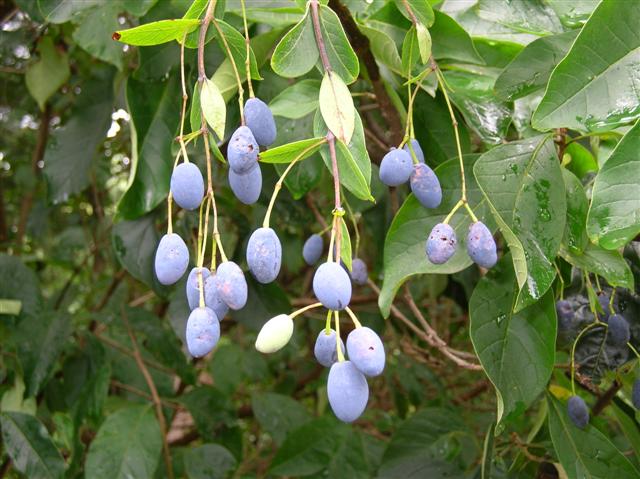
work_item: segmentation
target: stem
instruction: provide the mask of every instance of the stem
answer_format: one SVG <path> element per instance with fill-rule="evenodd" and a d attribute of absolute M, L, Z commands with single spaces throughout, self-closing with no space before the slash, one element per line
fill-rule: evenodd
<path fill-rule="evenodd" d="M 173 199 L 171 191 L 170 191 L 167 198 L 168 210 L 168 217 L 167 234 L 170 234 L 169 235 L 173 233 L 172 218 L 172 201 Z"/>
<path fill-rule="evenodd" d="M 351 208 L 349 204 L 345 199 L 344 203 L 345 203 L 346 208 L 353 225 L 355 237 L 355 253 L 354 257 L 357 258 L 359 249 L 360 238 L 358 224 L 356 217 Z"/>
<path fill-rule="evenodd" d="M 309 310 L 322 306 L 322 303 L 318 302 L 317 302 L 299 309 L 295 311 L 289 315 L 291 319 L 295 318 L 295 317 L 304 313 Z"/>
<path fill-rule="evenodd" d="M 340 330 L 339 315 L 339 311 L 334 311 L 335 322 L 336 336 L 336 347 L 337 351 L 338 361 L 341 362 L 345 361 L 344 355 L 341 347 L 340 340 Z"/>
<path fill-rule="evenodd" d="M 253 89 L 251 76 L 250 49 L 250 40 L 247 22 L 245 7 L 245 1 L 241 0 L 242 15 L 243 19 L 245 35 L 246 53 L 246 58 L 245 62 L 247 82 L 249 93 L 250 99 L 255 97 Z"/>
<path fill-rule="evenodd" d="M 606 329 L 608 326 L 607 324 L 599 322 L 595 322 L 586 326 L 579 334 L 574 342 L 572 346 L 571 353 L 571 366 L 570 370 L 571 376 L 571 382 L 572 394 L 575 395 L 575 383 L 574 379 L 575 373 L 575 350 L 578 343 L 581 338 L 586 332 L 594 327 L 599 326 L 604 326 Z"/>
<path fill-rule="evenodd" d="M 448 224 L 451 219 L 460 207 L 462 207 L 464 203 L 462 199 L 460 199 L 452 209 L 443 222 L 444 224 Z"/>
<path fill-rule="evenodd" d="M 327 313 L 326 323 L 325 326 L 325 334 L 329 335 L 331 331 L 331 321 L 332 311 L 329 310 Z"/>
<path fill-rule="evenodd" d="M 207 6 L 206 12 L 202 23 L 199 36 L 197 56 L 198 60 L 198 82 L 201 86 L 206 76 L 204 61 L 204 48 L 206 41 L 206 35 L 209 25 L 213 18 L 213 14 L 215 6 L 217 0 L 210 0 Z"/>
<path fill-rule="evenodd" d="M 180 121 L 180 126 L 179 143 L 185 163 L 189 163 L 186 147 L 184 140 L 184 125 L 186 113 L 186 109 L 188 98 L 185 81 L 184 60 L 184 52 L 187 33 L 185 31 L 180 49 L 180 67 L 181 77 L 182 99 L 182 105 Z"/>
<path fill-rule="evenodd" d="M 331 229 L 331 233 L 327 261 L 332 263 L 335 259 L 336 255 L 335 255 L 333 250 L 335 239 L 336 233 L 336 229 L 335 225 L 337 216 L 334 216 L 333 219 Z"/>
<path fill-rule="evenodd" d="M 627 342 L 627 345 L 632 351 L 636 356 L 640 362 L 640 352 L 629 342 Z"/>
<path fill-rule="evenodd" d="M 332 70 L 328 56 L 326 50 L 326 48 L 322 34 L 320 23 L 318 0 L 310 0 L 310 4 L 311 10 L 313 27 L 317 45 L 324 70 L 328 72 Z"/>
<path fill-rule="evenodd" d="M 345 309 L 352 320 L 354 324 L 355 328 L 361 328 L 362 326 L 361 324 L 354 313 L 353 312 L 349 307 L 346 307 Z"/>

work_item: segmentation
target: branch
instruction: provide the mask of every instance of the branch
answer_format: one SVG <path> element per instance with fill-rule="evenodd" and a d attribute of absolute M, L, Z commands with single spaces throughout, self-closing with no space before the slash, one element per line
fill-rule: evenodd
<path fill-rule="evenodd" d="M 593 407 L 591 411 L 592 415 L 596 416 L 602 412 L 606 408 L 616 395 L 618 391 L 622 388 L 622 383 L 616 379 L 612 384 L 598 399 L 596 403 Z"/>

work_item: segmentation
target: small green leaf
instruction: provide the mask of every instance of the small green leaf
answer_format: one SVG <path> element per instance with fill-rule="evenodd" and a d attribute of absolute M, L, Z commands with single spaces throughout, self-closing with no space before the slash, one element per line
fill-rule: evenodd
<path fill-rule="evenodd" d="M 260 153 L 260 161 L 264 163 L 289 163 L 294 160 L 299 161 L 310 156 L 318 150 L 322 144 L 326 143 L 326 138 L 322 137 L 318 137 L 294 142 L 279 146 Z"/>
<path fill-rule="evenodd" d="M 200 94 L 200 106 L 207 123 L 221 140 L 224 138 L 226 115 L 226 103 L 215 83 L 205 77 Z"/>
<path fill-rule="evenodd" d="M 435 60 L 454 60 L 466 63 L 477 64 L 484 64 L 482 57 L 478 53 L 470 36 L 452 17 L 436 9 L 435 14 L 435 23 L 430 27 L 429 31 L 433 41 L 432 49 Z"/>
<path fill-rule="evenodd" d="M 427 0 L 395 0 L 395 3 L 399 11 L 408 19 L 412 21 L 415 19 L 425 27 L 430 27 L 434 22 L 434 12 L 430 4 Z"/>
<path fill-rule="evenodd" d="M 190 447 L 186 449 L 184 456 L 185 469 L 189 479 L 223 479 L 229 476 L 230 471 L 234 469 L 237 463 L 235 457 L 224 447 L 218 444 L 206 443 L 195 447 Z"/>
<path fill-rule="evenodd" d="M 113 39 L 127 44 L 139 46 L 147 46 L 156 45 L 176 40 L 181 42 L 186 32 L 187 33 L 194 31 L 200 24 L 200 20 L 196 18 L 191 19 L 177 19 L 163 20 L 149 23 L 125 30 L 116 31 L 113 35 Z"/>
<path fill-rule="evenodd" d="M 366 35 L 369 40 L 371 50 L 375 58 L 395 72 L 399 74 L 402 72 L 402 61 L 399 55 L 395 42 L 384 30 L 370 27 L 366 25 L 359 25 L 360 31 Z"/>
<path fill-rule="evenodd" d="M 18 300 L 6 299 L 0 299 L 0 314 L 13 315 L 19 315 L 21 311 L 22 307 L 22 301 Z"/>
<path fill-rule="evenodd" d="M 416 30 L 413 25 L 407 32 L 402 45 L 402 59 L 401 57 L 403 75 L 407 78 L 411 77 L 413 68 L 417 61 L 420 54 L 418 44 L 418 40 Z"/>
<path fill-rule="evenodd" d="M 558 253 L 569 263 L 583 270 L 594 273 L 606 279 L 611 286 L 627 288 L 633 290 L 634 286 L 634 278 L 628 264 L 617 250 L 608 250 L 589 242 L 582 253 L 572 251 L 563 247 Z"/>
<path fill-rule="evenodd" d="M 291 119 L 300 119 L 317 109 L 319 104 L 318 100 L 321 82 L 313 79 L 306 79 L 296 83 L 279 93 L 269 104 L 271 110 L 273 115 Z"/>
<path fill-rule="evenodd" d="M 421 59 L 423 64 L 426 64 L 431 54 L 432 40 L 428 30 L 419 22 L 416 26 L 417 37 L 418 41 L 418 45 Z"/>
<path fill-rule="evenodd" d="M 583 251 L 589 241 L 586 231 L 586 219 L 589 206 L 589 202 L 581 182 L 574 174 L 564 168 L 562 171 L 566 190 L 567 212 L 567 219 L 563 241 L 564 244 L 572 251 L 579 254 Z"/>
<path fill-rule="evenodd" d="M 312 22 L 308 7 L 305 15 L 280 41 L 276 47 L 271 58 L 271 66 L 274 72 L 281 76 L 290 78 L 302 76 L 314 67 L 319 57 L 319 53 L 316 44 Z"/>
<path fill-rule="evenodd" d="M 351 241 L 349 231 L 345 221 L 343 217 L 340 217 L 340 232 L 341 236 L 340 247 L 340 258 L 350 272 L 352 269 L 352 254 Z"/>
<path fill-rule="evenodd" d="M 38 43 L 39 60 L 29 65 L 25 75 L 25 82 L 30 93 L 37 102 L 41 110 L 43 110 L 46 102 L 68 79 L 70 75 L 70 71 L 68 57 L 65 53 L 57 50 L 50 36 L 46 36 Z"/>
<path fill-rule="evenodd" d="M 252 396 L 251 404 L 254 414 L 258 422 L 263 430 L 272 436 L 277 445 L 281 445 L 285 440 L 289 432 L 297 428 L 310 421 L 312 417 L 303 404 L 288 396 L 272 393 L 257 393 Z"/>
<path fill-rule="evenodd" d="M 319 11 L 321 32 L 325 43 L 328 58 L 333 71 L 339 75 L 342 80 L 347 84 L 351 84 L 357 79 L 359 72 L 359 62 L 358 58 L 350 44 L 342 25 L 341 21 L 332 9 L 325 5 L 320 5 Z"/>
<path fill-rule="evenodd" d="M 345 143 L 349 143 L 353 135 L 355 124 L 355 110 L 352 97 L 348 88 L 339 75 L 331 71 L 325 73 L 320 89 L 319 102 L 320 110 L 325 123 L 334 135 Z"/>

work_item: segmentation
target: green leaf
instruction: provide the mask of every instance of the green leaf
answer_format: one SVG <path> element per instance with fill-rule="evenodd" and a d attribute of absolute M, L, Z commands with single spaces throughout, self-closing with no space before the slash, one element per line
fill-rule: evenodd
<path fill-rule="evenodd" d="M 587 197 L 581 182 L 574 174 L 564 168 L 562 171 L 566 190 L 567 218 L 564 235 L 563 242 L 570 250 L 578 254 L 583 251 L 589 241 L 586 231 L 586 220 L 589 204 Z"/>
<path fill-rule="evenodd" d="M 264 163 L 289 163 L 295 160 L 300 161 L 312 155 L 319 149 L 322 144 L 326 143 L 326 138 L 322 137 L 319 137 L 298 141 L 275 147 L 260 153 L 260 161 Z"/>
<path fill-rule="evenodd" d="M 232 26 L 222 20 L 218 20 L 217 22 L 231 52 L 232 57 L 241 76 L 242 77 L 246 76 L 246 44 L 244 36 Z M 255 55 L 252 47 L 250 45 L 250 66 L 251 78 L 255 80 L 263 80 L 259 72 Z M 216 37 L 221 50 L 226 52 L 225 44 L 216 32 Z"/>
<path fill-rule="evenodd" d="M 361 32 L 369 39 L 371 51 L 376 59 L 388 67 L 393 71 L 400 74 L 403 70 L 402 61 L 400 57 L 395 43 L 391 37 L 384 31 L 364 25 L 359 25 L 358 27 Z"/>
<path fill-rule="evenodd" d="M 570 2 L 566 2 L 565 0 L 547 0 L 547 4 L 555 11 L 562 24 L 568 28 L 578 28 L 584 25 L 593 11 L 600 1 L 601 0 L 578 0 Z"/>
<path fill-rule="evenodd" d="M 0 315 L 12 315 L 16 316 L 19 315 L 22 309 L 22 303 L 20 300 L 4 299 L 0 299 Z"/>
<path fill-rule="evenodd" d="M 640 59 L 640 36 L 636 27 L 640 22 L 640 8 L 623 8 L 614 0 L 605 0 L 600 3 L 578 35 L 568 54 L 557 66 L 550 77 L 546 92 L 532 119 L 534 128 L 543 130 L 561 127 L 584 131 L 605 131 L 633 121 L 640 117 L 640 97 L 637 90 L 637 66 Z"/>
<path fill-rule="evenodd" d="M 291 310 L 291 306 L 289 298 L 283 289 L 276 282 L 265 285 L 259 283 L 250 276 L 247 278 L 248 288 L 248 300 L 246 306 L 240 310 L 231 312 L 233 319 L 250 329 L 255 331 L 259 331 L 263 324 L 266 318 L 270 318 L 285 311 Z"/>
<path fill-rule="evenodd" d="M 316 44 L 310 12 L 308 8 L 305 15 L 280 41 L 276 47 L 271 58 L 271 66 L 274 72 L 281 76 L 290 78 L 302 76 L 313 68 L 318 60 L 319 54 Z"/>
<path fill-rule="evenodd" d="M 348 88 L 337 73 L 329 71 L 325 73 L 321 85 L 319 99 L 319 108 L 325 123 L 334 135 L 345 143 L 349 143 L 353 135 L 355 124 L 355 110 L 352 97 Z"/>
<path fill-rule="evenodd" d="M 320 88 L 320 81 L 311 79 L 306 79 L 296 83 L 282 91 L 269 103 L 269 107 L 273 115 L 293 119 L 298 119 L 303 117 L 314 111 L 318 108 L 318 100 Z"/>
<path fill-rule="evenodd" d="M 402 52 L 401 63 L 403 76 L 407 78 L 411 77 L 413 69 L 417 62 L 420 54 L 418 44 L 418 40 L 416 30 L 413 25 L 407 32 L 402 45 Z"/>
<path fill-rule="evenodd" d="M 587 221 L 587 231 L 591 239 L 607 249 L 616 249 L 624 245 L 635 237 L 640 231 L 640 157 L 638 153 L 640 149 L 640 120 L 630 129 L 620 141 L 596 177 L 592 194 L 592 200 Z"/>
<path fill-rule="evenodd" d="M 46 428 L 38 419 L 33 416 L 17 412 L 3 412 L 0 416 L 0 420 L 2 428 L 3 447 L 11 459 L 16 470 L 30 478 L 64 478 L 65 468 L 64 460 L 55 446 Z"/>
<path fill-rule="evenodd" d="M 27 88 L 32 96 L 38 104 L 41 110 L 43 110 L 46 102 L 68 79 L 70 75 L 70 71 L 67 53 L 58 51 L 54 45 L 51 37 L 46 36 L 38 43 L 39 60 L 29 65 L 26 71 L 25 78 Z"/>
<path fill-rule="evenodd" d="M 591 243 L 588 243 L 583 252 L 579 253 L 563 248 L 560 249 L 559 254 L 568 262 L 576 267 L 596 274 L 606 279 L 611 286 L 627 288 L 633 290 L 634 286 L 634 278 L 628 264 L 619 252 L 614 250 L 607 250 Z"/>
<path fill-rule="evenodd" d="M 415 18 L 425 27 L 430 27 L 434 22 L 434 12 L 430 4 L 427 0 L 413 0 L 405 2 L 404 0 L 395 0 L 396 7 L 405 17 L 411 21 Z M 407 11 L 407 7 L 410 8 L 411 12 Z"/>
<path fill-rule="evenodd" d="M 496 81 L 495 86 L 496 94 L 503 100 L 511 101 L 520 98 L 545 87 L 554 68 L 566 54 L 570 48 L 577 35 L 576 31 L 572 31 L 545 37 L 535 40 L 525 47 L 520 53 L 502 72 Z"/>
<path fill-rule="evenodd" d="M 199 445 L 199 446 L 187 448 L 184 454 L 185 469 L 189 479 L 225 479 L 236 466 L 236 460 L 232 454 L 227 449 L 220 445 L 211 443 Z"/>
<path fill-rule="evenodd" d="M 611 443 L 609 439 L 594 426 L 589 426 L 584 430 L 577 428 L 570 420 L 566 411 L 566 406 L 549 395 L 548 399 L 549 405 L 549 430 L 557 456 L 567 475 L 568 479 L 608 479 L 614 477 L 619 479 L 634 478 L 640 477 L 640 473 L 618 449 Z"/>
<path fill-rule="evenodd" d="M 481 471 L 481 479 L 491 479 L 492 475 L 492 469 L 494 449 L 495 430 L 496 424 L 492 423 L 489 427 L 485 436 L 483 448 Z"/>
<path fill-rule="evenodd" d="M 421 59 L 423 64 L 426 64 L 431 54 L 432 46 L 432 40 L 428 30 L 420 23 L 418 23 L 416 31 L 417 33 L 418 45 Z"/>
<path fill-rule="evenodd" d="M 319 15 L 320 17 L 320 28 L 324 40 L 328 58 L 333 71 L 347 84 L 351 84 L 357 79 L 359 72 L 359 61 L 347 38 L 339 18 L 328 6 L 320 5 Z"/>
<path fill-rule="evenodd" d="M 552 263 L 560 245 L 566 221 L 566 202 L 563 178 L 552 138 L 548 134 L 498 146 L 481 156 L 474 167 L 474 175 L 510 248 L 520 291 L 515 309 L 517 311 L 541 298 L 553 282 L 556 273 Z"/>
<path fill-rule="evenodd" d="M 352 252 L 350 235 L 345 221 L 343 217 L 340 217 L 340 232 L 341 236 L 340 249 L 340 258 L 350 272 L 352 269 Z"/>
<path fill-rule="evenodd" d="M 127 81 L 126 90 L 126 98 L 131 118 L 130 124 L 132 141 L 131 169 L 127 190 L 118 203 L 118 214 L 125 219 L 135 219 L 154 209 L 158 204 L 166 200 L 169 190 L 169 185 L 174 159 L 171 149 L 179 123 L 180 107 L 179 83 L 178 76 L 171 75 L 167 81 L 142 82 L 130 77 Z"/>
<path fill-rule="evenodd" d="M 107 417 L 98 430 L 96 437 L 91 443 L 85 465 L 85 473 L 87 477 L 98 479 L 124 479 L 134 477 L 152 477 L 159 461 L 162 446 L 161 431 L 151 405 L 129 407 L 118 410 Z"/>
<path fill-rule="evenodd" d="M 486 21 L 499 24 L 509 28 L 517 32 L 524 32 L 539 36 L 562 32 L 562 27 L 554 11 L 541 0 L 479 0 L 477 8 L 477 12 L 479 17 Z"/>
<path fill-rule="evenodd" d="M 113 39 L 127 44 L 139 46 L 146 46 L 157 45 L 176 40 L 181 42 L 185 34 L 194 31 L 200 24 L 200 20 L 196 18 L 163 20 L 149 23 L 125 30 L 116 31 L 113 35 Z"/>
<path fill-rule="evenodd" d="M 110 68 L 96 71 L 96 76 L 82 85 L 82 90 L 72 111 L 72 115 L 62 127 L 53 131 L 44 155 L 44 172 L 49 185 L 49 196 L 54 203 L 67 201 L 69 197 L 84 190 L 89 185 L 89 174 L 98 146 L 105 137 L 111 122 L 111 116 L 113 105 L 113 78 L 115 71 Z"/>
<path fill-rule="evenodd" d="M 96 7 L 85 11 L 78 26 L 73 33 L 73 38 L 77 45 L 95 57 L 116 66 L 121 71 L 123 67 L 124 54 L 122 45 L 112 40 L 112 33 L 121 26 L 118 20 L 120 10 L 120 6 L 115 2 L 102 3 Z"/>
<path fill-rule="evenodd" d="M 6 254 L 0 252 L 0 277 L 5 278 L 12 278 L 12 281 L 2 281 L 0 284 L 0 297 L 4 300 L 16 300 L 21 303 L 22 315 L 30 315 L 37 316 L 40 312 L 42 308 L 42 298 L 37 275 L 33 270 L 24 265 L 20 257 Z"/>
<path fill-rule="evenodd" d="M 579 179 L 583 179 L 588 172 L 598 172 L 598 163 L 591 151 L 576 141 L 572 141 L 564 150 L 563 161 L 564 162 L 568 155 L 569 159 L 569 163 L 565 166 L 576 175 Z"/>
<path fill-rule="evenodd" d="M 392 302 L 397 290 L 406 280 L 415 275 L 428 273 L 451 274 L 466 268 L 473 263 L 466 252 L 466 238 L 470 220 L 467 213 L 460 210 L 451 218 L 450 225 L 455 229 L 458 240 L 458 247 L 453 257 L 443 265 L 435 265 L 428 261 L 425 250 L 427 238 L 432 228 L 443 220 L 461 196 L 459 159 L 452 159 L 436 167 L 435 172 L 439 179 L 442 188 L 443 198 L 441 205 L 434 209 L 425 209 L 413 195 L 409 196 L 398 211 L 386 235 L 384 247 L 384 280 L 378 303 L 383 316 L 388 316 Z M 491 217 L 488 207 L 472 175 L 472 166 L 478 155 L 466 155 L 464 159 L 465 163 L 465 174 L 468 200 L 476 216 L 490 227 Z"/>
<path fill-rule="evenodd" d="M 80 2 L 73 0 L 37 0 L 39 8 L 42 14 L 48 22 L 59 24 L 67 22 L 71 20 L 75 20 L 83 11 L 94 8 L 95 8 L 103 3 L 99 0 L 87 0 Z"/>
<path fill-rule="evenodd" d="M 476 50 L 472 40 L 468 33 L 450 16 L 438 10 L 435 10 L 435 23 L 430 29 L 430 33 L 433 45 L 432 46 L 433 55 L 436 60 L 455 60 L 468 63 L 479 64 L 485 63 Z"/>
<path fill-rule="evenodd" d="M 226 116 L 226 103 L 217 86 L 210 80 L 205 77 L 200 94 L 200 106 L 207 123 L 216 134 L 219 139 L 224 139 Z"/>
<path fill-rule="evenodd" d="M 263 430 L 271 435 L 277 445 L 281 445 L 285 440 L 290 432 L 310 421 L 313 417 L 302 404 L 288 396 L 272 393 L 257 393 L 252 396 L 251 404 L 254 415 Z"/>
<path fill-rule="evenodd" d="M 193 417 L 198 431 L 202 438 L 206 441 L 212 441 L 216 438 L 218 429 L 222 423 L 231 423 L 235 418 L 235 413 L 229 400 L 229 397 L 214 387 L 210 386 L 200 386 L 181 396 L 180 400 L 187 408 Z"/>
<path fill-rule="evenodd" d="M 470 325 L 469 330 L 474 349 L 479 358 L 483 368 L 496 389 L 497 401 L 497 422 L 513 413 L 521 414 L 544 390 L 553 370 L 555 356 L 556 327 L 557 323 L 553 295 L 549 292 L 539 301 L 515 313 L 513 309 L 518 291 L 511 259 L 507 254 L 477 285 L 470 299 L 469 305 Z"/>

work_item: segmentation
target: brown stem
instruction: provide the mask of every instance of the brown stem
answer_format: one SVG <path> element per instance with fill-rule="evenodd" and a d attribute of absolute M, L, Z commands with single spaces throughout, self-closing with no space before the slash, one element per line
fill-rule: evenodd
<path fill-rule="evenodd" d="M 325 72 L 332 71 L 331 66 L 326 50 L 326 48 L 322 34 L 319 15 L 319 7 L 318 0 L 310 0 L 310 3 L 314 32 L 321 60 Z"/>
<path fill-rule="evenodd" d="M 311 194 L 307 194 L 306 197 L 306 202 L 308 207 L 309 207 L 316 218 L 316 219 L 320 224 L 323 229 L 327 228 L 327 223 L 325 219 L 320 213 L 314 202 L 312 197 Z"/>
<path fill-rule="evenodd" d="M 141 390 L 122 382 L 112 379 L 110 382 L 111 386 L 121 390 L 126 391 L 148 400 L 153 401 L 153 397 L 149 394 Z M 181 404 L 161 399 L 163 406 L 176 410 L 182 409 Z"/>
<path fill-rule="evenodd" d="M 123 320 L 132 343 L 134 358 L 138 367 L 143 375 L 150 391 L 153 403 L 154 403 L 162 437 L 163 447 L 163 455 L 169 479 L 173 479 L 174 476 L 169 447 L 167 440 L 167 427 L 166 422 L 162 408 L 162 402 L 155 386 L 153 379 L 148 370 L 139 351 L 134 333 L 129 323 L 123 306 L 122 311 Z"/>
<path fill-rule="evenodd" d="M 206 12 L 202 22 L 199 35 L 197 56 L 198 60 L 198 81 L 201 85 L 206 77 L 204 61 L 204 48 L 206 41 L 206 34 L 210 23 L 212 19 L 215 5 L 215 1 L 210 0 L 208 4 Z"/>
<path fill-rule="evenodd" d="M 618 391 L 622 388 L 622 383 L 617 380 L 615 380 L 612 384 L 598 399 L 591 411 L 593 416 L 597 416 L 606 408 L 616 395 Z"/>

